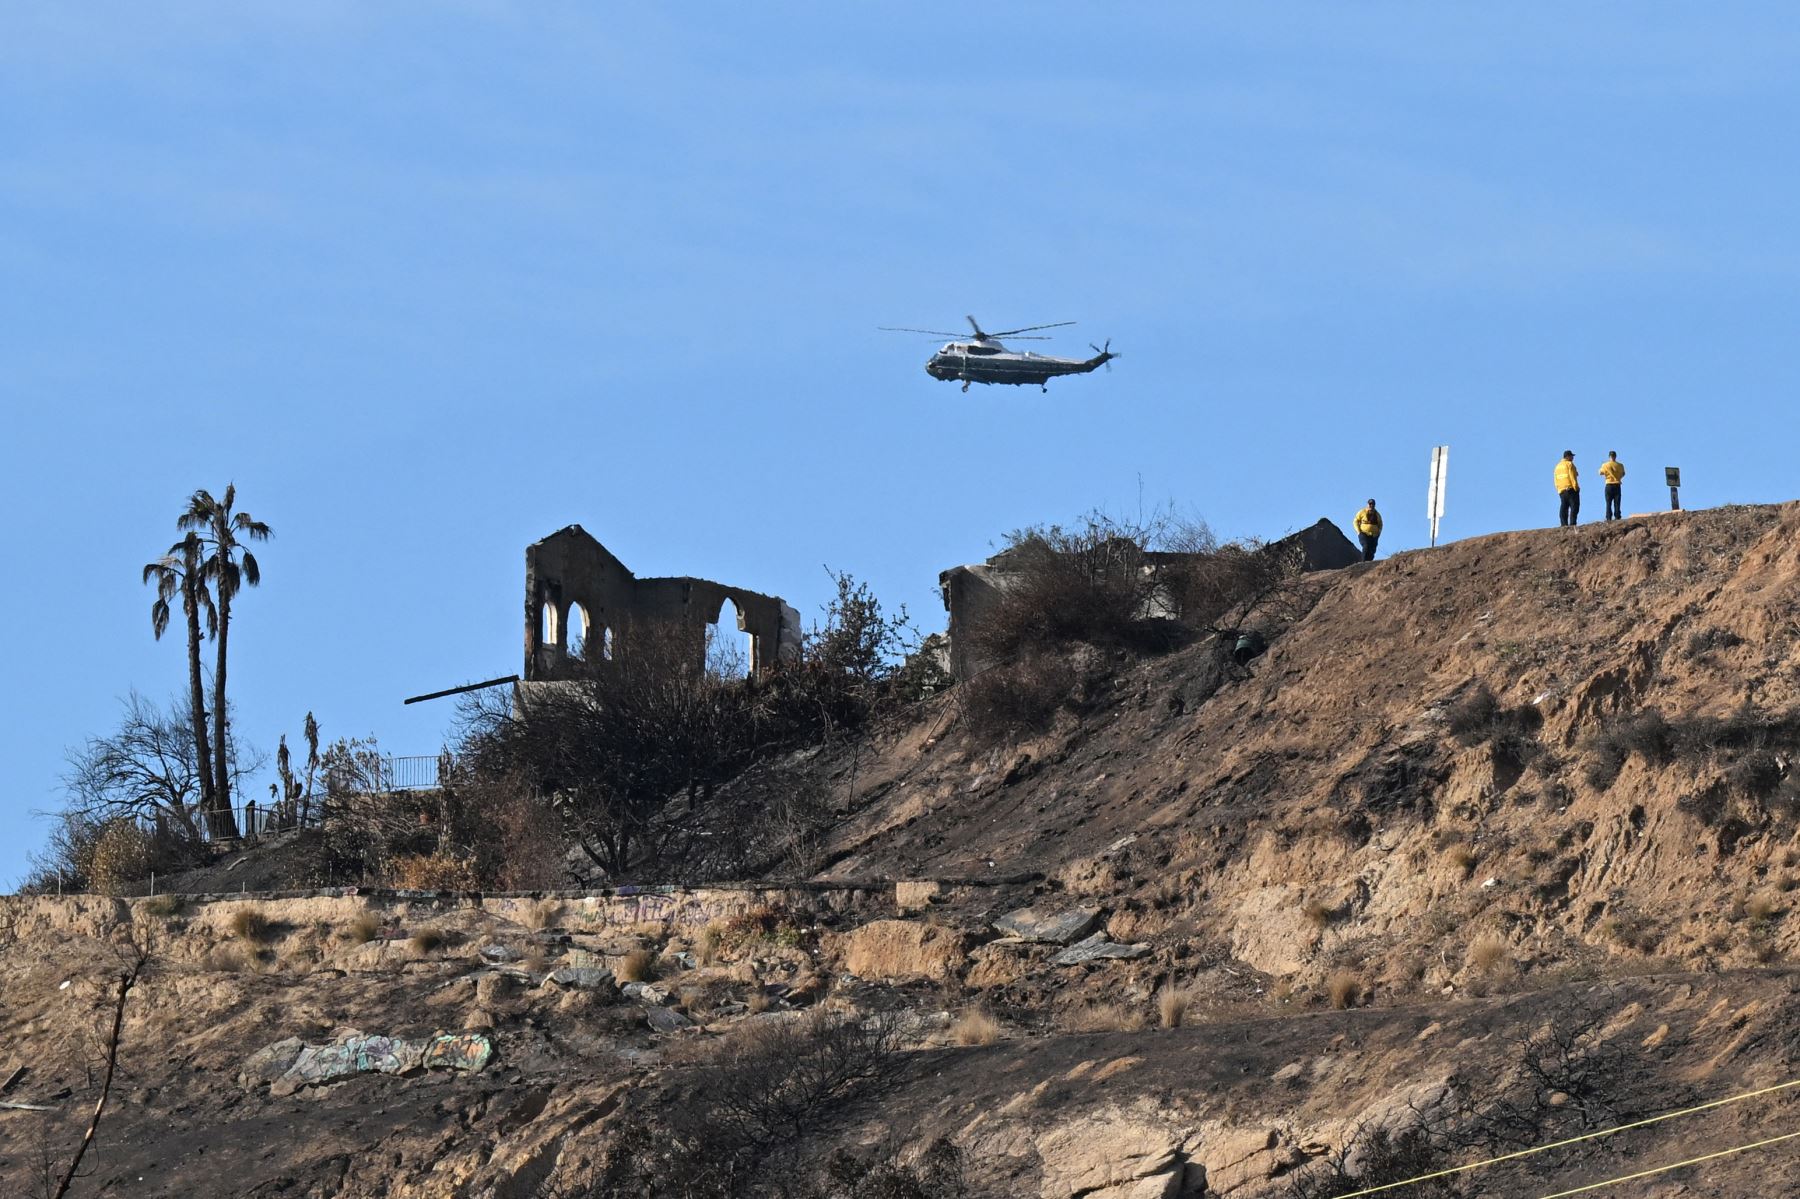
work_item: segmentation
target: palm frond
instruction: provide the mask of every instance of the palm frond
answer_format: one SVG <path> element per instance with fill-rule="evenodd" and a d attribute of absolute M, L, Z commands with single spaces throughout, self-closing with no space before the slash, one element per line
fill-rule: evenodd
<path fill-rule="evenodd" d="M 241 563 L 244 582 L 251 586 L 257 586 L 260 582 L 260 571 L 254 555 L 246 550 L 241 553 Z"/>
<path fill-rule="evenodd" d="M 167 629 L 170 621 L 171 609 L 170 605 L 165 598 L 159 598 L 152 605 L 151 614 L 154 638 L 160 640 Z"/>

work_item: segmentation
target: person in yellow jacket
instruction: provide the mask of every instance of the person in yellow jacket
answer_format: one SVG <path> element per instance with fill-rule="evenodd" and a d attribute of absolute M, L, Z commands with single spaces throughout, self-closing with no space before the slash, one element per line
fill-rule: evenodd
<path fill-rule="evenodd" d="M 1561 460 L 1555 465 L 1554 484 L 1560 498 L 1559 526 L 1570 527 L 1577 525 L 1580 502 L 1579 479 L 1572 450 L 1565 450 Z"/>
<path fill-rule="evenodd" d="M 1375 499 L 1369 498 L 1366 507 L 1355 515 L 1353 524 L 1360 540 L 1364 561 L 1374 560 L 1383 525 L 1382 515 L 1377 511 Z"/>
<path fill-rule="evenodd" d="M 1621 519 L 1622 489 L 1621 484 L 1626 472 L 1623 464 L 1618 461 L 1617 451 L 1609 451 L 1608 460 L 1601 464 L 1599 472 L 1605 482 L 1604 492 L 1606 509 L 1604 519 L 1609 520 Z"/>

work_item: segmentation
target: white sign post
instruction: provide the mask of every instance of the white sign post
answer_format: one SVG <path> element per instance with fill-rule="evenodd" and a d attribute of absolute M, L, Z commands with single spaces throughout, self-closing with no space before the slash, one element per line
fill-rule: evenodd
<path fill-rule="evenodd" d="M 1445 497 L 1447 466 L 1449 446 L 1435 446 L 1432 452 L 1428 498 L 1428 517 L 1430 529 L 1430 544 L 1435 547 L 1438 537 L 1439 525 L 1445 509 Z"/>

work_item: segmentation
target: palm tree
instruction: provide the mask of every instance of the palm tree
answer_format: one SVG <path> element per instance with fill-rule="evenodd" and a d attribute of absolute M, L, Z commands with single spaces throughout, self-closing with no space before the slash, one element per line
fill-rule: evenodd
<path fill-rule="evenodd" d="M 197 535 L 208 553 L 200 567 L 201 577 L 212 586 L 217 606 L 217 650 L 214 685 L 212 754 L 214 762 L 213 787 L 216 801 L 227 820 L 231 820 L 226 721 L 227 656 L 231 601 L 243 585 L 257 586 L 261 579 L 255 556 L 243 544 L 248 541 L 266 541 L 272 533 L 268 525 L 243 512 L 234 512 L 235 485 L 229 483 L 222 497 L 216 499 L 203 488 L 191 495 L 188 509 L 178 518 L 177 527 Z"/>
<path fill-rule="evenodd" d="M 212 598 L 201 577 L 202 542 L 197 534 L 190 532 L 159 559 L 143 566 L 143 583 L 157 582 L 157 597 L 151 611 L 154 638 L 160 640 L 170 623 L 173 601 L 179 595 L 186 623 L 189 676 L 189 718 L 192 723 L 198 774 L 201 786 L 201 808 L 209 823 L 209 833 L 219 834 L 215 821 L 215 804 L 200 653 L 202 612 L 205 618 L 209 635 L 217 629 L 217 617 Z"/>

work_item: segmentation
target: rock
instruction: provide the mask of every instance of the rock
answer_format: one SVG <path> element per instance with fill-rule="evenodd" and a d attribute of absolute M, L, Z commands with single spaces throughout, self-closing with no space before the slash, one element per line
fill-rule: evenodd
<path fill-rule="evenodd" d="M 1176 1199 L 1185 1192 L 1186 1164 L 1181 1137 L 1168 1127 L 1114 1118 L 1087 1117 L 1068 1122 L 1037 1138 L 1036 1149 L 1043 1163 L 1042 1196 L 1092 1196 L 1096 1199 Z"/>
<path fill-rule="evenodd" d="M 699 964 L 697 956 L 690 951 L 681 951 L 666 956 L 665 960 L 670 960 L 677 964 L 681 969 L 690 971 L 698 968 Z"/>
<path fill-rule="evenodd" d="M 897 881 L 895 885 L 895 901 L 898 912 L 903 916 L 925 910 L 928 906 L 940 898 L 943 890 L 942 884 L 935 881 Z"/>
<path fill-rule="evenodd" d="M 963 934 L 955 930 L 925 923 L 896 920 L 876 920 L 855 929 L 847 936 L 844 959 L 845 970 L 852 975 L 872 979 L 926 978 L 941 981 L 956 977 L 966 957 L 967 941 Z"/>
<path fill-rule="evenodd" d="M 1024 908 L 1006 914 L 993 921 L 992 926 L 997 932 L 1018 937 L 1023 941 L 1068 945 L 1089 934 L 1099 922 L 1102 913 L 1094 909 L 1074 909 L 1057 914 L 1041 913 L 1031 908 Z"/>
<path fill-rule="evenodd" d="M 1288 1142 L 1274 1129 L 1242 1129 L 1207 1138 L 1202 1151 L 1194 1155 L 1206 1161 L 1207 1195 L 1225 1195 L 1246 1187 L 1256 1194 L 1264 1193 L 1263 1188 L 1254 1185 L 1277 1176 L 1305 1159 L 1306 1154 Z"/>
<path fill-rule="evenodd" d="M 252 1054 L 241 1067 L 238 1080 L 241 1085 L 248 1087 L 261 1083 L 271 1083 L 290 1068 L 304 1047 L 304 1043 L 297 1037 L 289 1037 L 274 1043 Z"/>
<path fill-rule="evenodd" d="M 693 1027 L 692 1021 L 678 1010 L 667 1007 L 651 1007 L 646 1014 L 647 1021 L 654 1032 L 669 1034 Z"/>
<path fill-rule="evenodd" d="M 670 993 L 667 987 L 652 982 L 627 982 L 620 987 L 621 994 L 626 998 L 648 1006 L 657 1006 L 666 1005 L 669 1001 Z"/>
<path fill-rule="evenodd" d="M 1284 1066 L 1277 1070 L 1271 1077 L 1271 1082 L 1284 1083 L 1296 1079 L 1300 1076 L 1304 1068 L 1303 1063 L 1295 1062 Z"/>
<path fill-rule="evenodd" d="M 475 999 L 480 1006 L 488 1009 L 503 1006 L 518 996 L 520 989 L 519 979 L 509 973 L 494 972 L 481 975 L 475 982 Z"/>
<path fill-rule="evenodd" d="M 1150 946 L 1144 943 L 1122 944 L 1108 940 L 1104 933 L 1096 933 L 1051 957 L 1050 964 L 1056 966 L 1066 966 L 1108 959 L 1128 960 L 1144 957 L 1150 953 Z"/>
<path fill-rule="evenodd" d="M 522 956 L 519 952 L 508 947 L 496 944 L 490 944 L 480 948 L 478 954 L 483 960 L 496 965 L 509 963 L 520 960 Z"/>
<path fill-rule="evenodd" d="M 271 1080 L 271 1095 L 289 1095 L 305 1086 L 326 1084 L 361 1073 L 404 1075 L 428 1069 L 482 1070 L 491 1058 L 492 1046 L 488 1038 L 480 1033 L 440 1034 L 419 1040 L 352 1033 L 336 1044 L 317 1046 L 301 1043 L 292 1037 L 255 1054 L 246 1062 L 244 1074 L 249 1075 L 253 1064 L 265 1072 L 271 1063 L 285 1056 L 291 1047 L 298 1047 L 287 1068 Z"/>
<path fill-rule="evenodd" d="M 614 987 L 614 976 L 610 970 L 596 967 L 562 967 L 550 973 L 544 982 L 566 989 L 603 990 Z"/>

